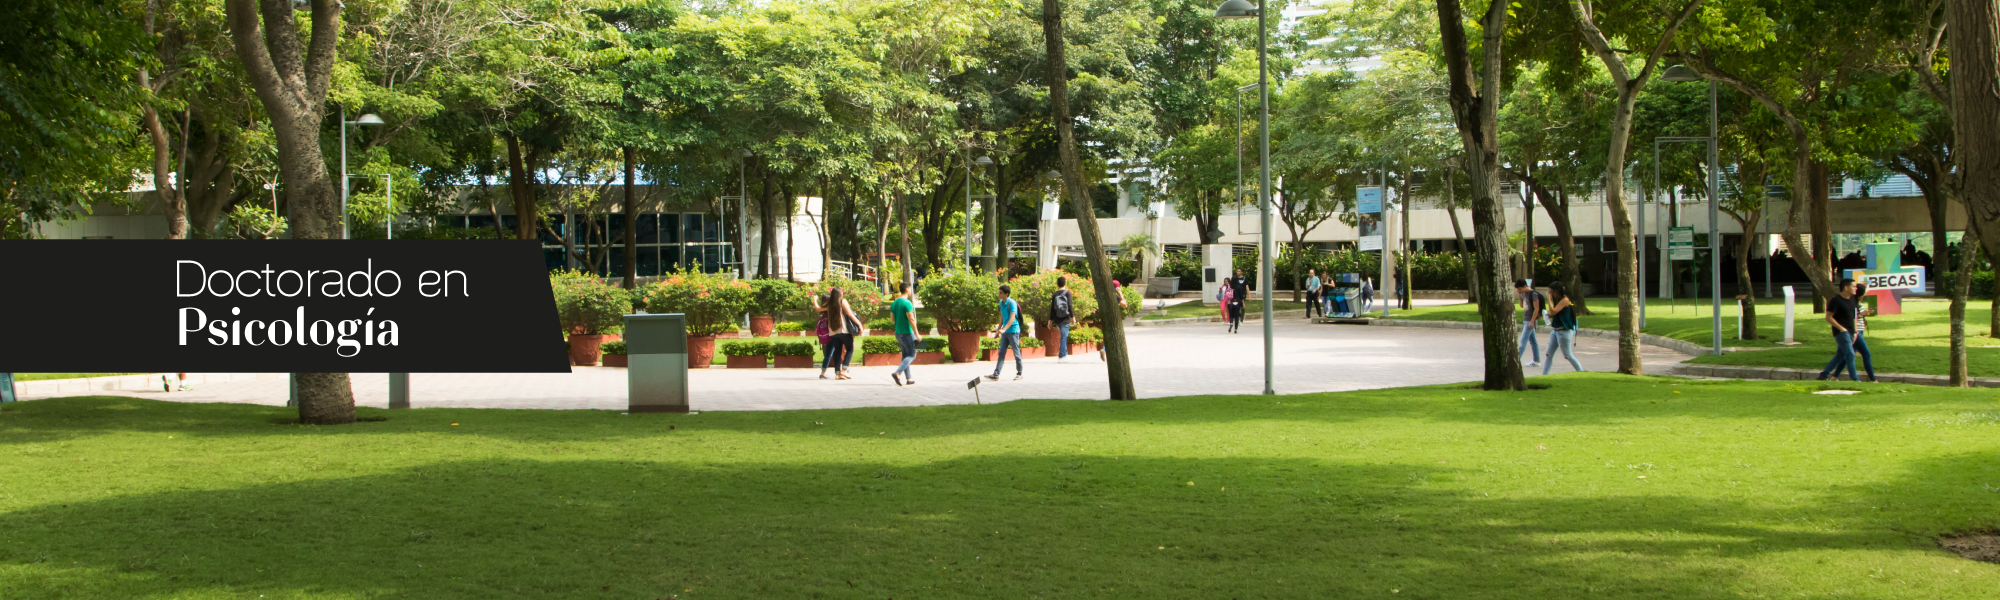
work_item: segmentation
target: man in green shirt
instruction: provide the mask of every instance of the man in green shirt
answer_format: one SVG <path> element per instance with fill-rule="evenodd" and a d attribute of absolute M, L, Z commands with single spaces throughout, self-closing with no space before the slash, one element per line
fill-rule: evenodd
<path fill-rule="evenodd" d="M 910 366 L 916 357 L 918 342 L 914 325 L 914 307 L 911 283 L 901 283 L 899 295 L 890 308 L 894 322 L 894 332 L 902 354 L 901 364 L 896 371 L 892 372 L 892 379 L 900 386 L 907 384 L 913 385 L 915 381 L 911 375 Z"/>

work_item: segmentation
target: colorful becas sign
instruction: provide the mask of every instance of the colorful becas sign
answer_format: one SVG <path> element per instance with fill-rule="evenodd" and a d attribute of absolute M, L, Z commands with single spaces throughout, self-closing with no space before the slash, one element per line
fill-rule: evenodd
<path fill-rule="evenodd" d="M 1911 293 L 1920 292 L 1926 289 L 1925 269 L 1921 267 L 1906 267 L 1900 264 L 1900 246 L 1895 243 L 1873 243 L 1864 245 L 1867 269 L 1849 269 L 1846 276 L 1867 288 L 1866 295 L 1876 297 L 1879 315 L 1900 315 L 1900 297 Z"/>

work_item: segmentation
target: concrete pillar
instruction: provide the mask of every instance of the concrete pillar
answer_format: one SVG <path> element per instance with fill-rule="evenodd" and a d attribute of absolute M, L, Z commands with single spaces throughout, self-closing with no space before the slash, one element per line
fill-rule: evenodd
<path fill-rule="evenodd" d="M 1233 253 L 1231 244 L 1209 244 L 1203 246 L 1202 255 L 1203 272 L 1202 277 L 1202 303 L 1215 306 L 1217 293 L 1227 278 L 1232 274 Z"/>
<path fill-rule="evenodd" d="M 1037 272 L 1052 270 L 1057 268 L 1057 258 L 1054 241 L 1055 224 L 1059 215 L 1060 204 L 1053 202 L 1045 202 L 1041 207 L 1041 218 L 1038 225 L 1038 233 Z"/>

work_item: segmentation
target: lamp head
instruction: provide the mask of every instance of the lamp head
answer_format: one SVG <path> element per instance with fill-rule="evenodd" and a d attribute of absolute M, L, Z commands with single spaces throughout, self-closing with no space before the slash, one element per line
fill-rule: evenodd
<path fill-rule="evenodd" d="M 1044 177 L 1051 179 L 1061 179 L 1062 175 L 1060 171 L 1054 170 L 1050 170 L 1044 174 Z"/>
<path fill-rule="evenodd" d="M 1670 67 L 1661 74 L 1661 79 L 1665 81 L 1674 82 L 1685 82 L 1700 81 L 1704 79 L 1701 75 L 1685 65 L 1675 65 Z"/>
<path fill-rule="evenodd" d="M 994 162 L 989 156 L 980 156 L 973 161 L 973 164 L 981 166 L 989 166 L 994 164 Z"/>
<path fill-rule="evenodd" d="M 1216 9 L 1215 18 L 1227 20 L 1257 18 L 1260 10 L 1258 6 L 1246 0 L 1228 0 Z"/>
<path fill-rule="evenodd" d="M 358 125 L 371 126 L 384 124 L 384 121 L 378 116 L 370 112 L 359 117 L 354 123 Z"/>

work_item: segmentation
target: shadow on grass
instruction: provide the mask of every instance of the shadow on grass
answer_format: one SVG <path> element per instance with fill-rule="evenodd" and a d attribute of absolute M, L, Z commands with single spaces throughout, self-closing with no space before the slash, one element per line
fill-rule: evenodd
<path fill-rule="evenodd" d="M 1991 409 L 1996 391 L 1888 384 L 1832 384 L 1833 388 L 1863 390 L 1850 396 L 1812 395 L 1829 384 L 1821 382 L 1701 381 L 1664 377 L 1631 377 L 1600 373 L 1576 373 L 1534 378 L 1535 389 L 1522 392 L 1490 392 L 1467 388 L 1465 384 L 1274 396 L 1192 396 L 1133 401 L 1020 400 L 997 404 L 819 410 L 712 412 L 698 415 L 623 415 L 612 411 L 493 409 L 356 410 L 366 422 L 340 426 L 309 426 L 281 423 L 297 417 L 294 409 L 250 405 L 173 403 L 121 397 L 79 397 L 10 404 L 0 411 L 0 444 L 37 443 L 119 431 L 160 432 L 201 436 L 345 435 L 444 431 L 514 440 L 618 440 L 703 431 L 808 434 L 862 438 L 941 437 L 1089 425 L 1202 425 L 1251 421 L 1345 423 L 1372 419 L 1411 419 L 1436 423 L 1584 427 L 1663 417 L 1805 422 L 1895 420 L 1919 413 Z M 453 429 L 451 422 L 478 422 L 478 428 Z"/>
<path fill-rule="evenodd" d="M 1760 584 L 1742 579 L 1755 569 L 1805 569 L 1782 561 L 1792 552 L 1922 549 L 1922 543 L 1883 528 L 1803 529 L 1786 524 L 1796 512 L 1724 500 L 1636 494 L 1575 498 L 1496 499 L 1453 488 L 1453 469 L 1344 464 L 1294 459 L 1111 459 L 1094 456 L 991 456 L 907 466 L 854 462 L 807 465 L 690 466 L 647 462 L 492 460 L 440 463 L 383 475 L 277 483 L 237 489 L 147 493 L 63 506 L 42 506 L 0 515 L 0 573 L 14 597 L 315 596 L 469 598 L 1133 597 L 1346 598 L 1366 596 L 1532 598 L 1735 598 Z M 1787 572 L 1761 581 L 1767 591 L 1810 573 Z"/>

